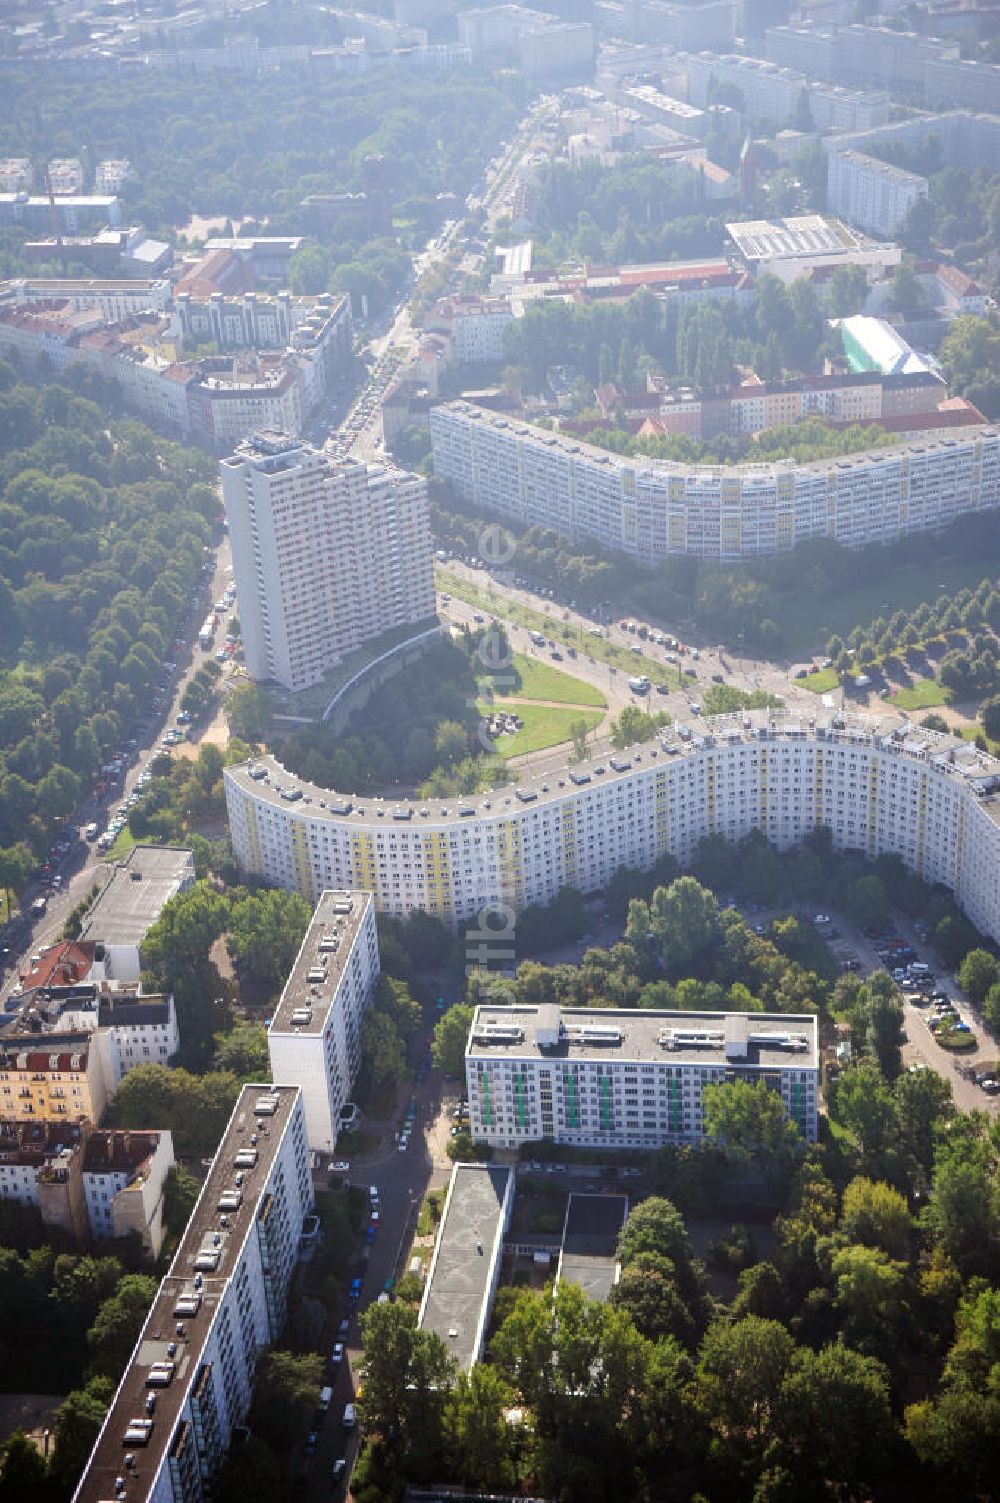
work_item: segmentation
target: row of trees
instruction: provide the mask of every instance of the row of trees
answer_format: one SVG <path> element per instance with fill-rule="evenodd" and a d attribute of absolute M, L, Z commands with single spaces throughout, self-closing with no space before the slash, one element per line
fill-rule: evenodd
<path fill-rule="evenodd" d="M 116 1256 L 62 1254 L 49 1245 L 21 1254 L 11 1247 L 0 1247 L 0 1325 L 3 1331 L 4 1368 L 19 1390 L 68 1394 L 56 1411 L 52 1450 L 46 1460 L 20 1430 L 9 1436 L 0 1452 L 0 1499 L 40 1498 L 45 1503 L 62 1503 L 72 1495 L 127 1358 L 131 1352 L 158 1286 L 154 1277 L 129 1271 Z"/>
<path fill-rule="evenodd" d="M 218 510 L 209 458 L 156 437 L 139 423 L 110 423 L 101 408 L 62 383 L 36 389 L 18 383 L 11 367 L 0 363 L 0 482 L 3 492 L 3 526 L 0 532 L 0 849 L 24 842 L 39 857 L 113 752 L 120 750 L 168 659 L 191 592 L 199 578 L 211 520 Z"/>

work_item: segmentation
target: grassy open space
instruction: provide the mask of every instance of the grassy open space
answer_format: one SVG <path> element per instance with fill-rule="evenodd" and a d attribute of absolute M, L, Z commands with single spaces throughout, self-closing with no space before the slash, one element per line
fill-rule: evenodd
<path fill-rule="evenodd" d="M 549 639 L 572 645 L 584 655 L 626 674 L 645 673 L 653 684 L 662 683 L 674 686 L 678 683 L 678 669 L 651 657 L 639 655 L 563 621 L 560 616 L 527 606 L 497 588 L 491 592 L 444 569 L 435 570 L 437 588 L 487 613 L 496 614 L 515 625 L 542 633 Z"/>
<path fill-rule="evenodd" d="M 837 687 L 839 679 L 836 671 L 833 667 L 814 671 L 800 681 L 802 687 L 817 694 L 828 693 Z"/>
<path fill-rule="evenodd" d="M 589 732 L 599 725 L 603 717 L 600 711 L 575 707 L 554 707 L 534 704 L 526 701 L 506 699 L 503 708 L 515 711 L 524 721 L 524 728 L 512 735 L 503 735 L 495 741 L 496 754 L 505 760 L 528 753 L 544 749 L 571 740 L 571 727 L 578 722 L 585 723 Z M 492 707 L 481 701 L 478 708 L 485 715 Z"/>
<path fill-rule="evenodd" d="M 933 678 L 924 678 L 916 681 L 911 685 L 901 689 L 890 696 L 890 702 L 899 709 L 910 710 L 930 709 L 948 703 L 951 697 L 950 692 Z"/>
<path fill-rule="evenodd" d="M 136 841 L 131 832 L 129 824 L 127 822 L 122 828 L 115 841 L 106 854 L 104 859 L 109 862 L 116 862 L 124 859 L 135 845 Z"/>
<path fill-rule="evenodd" d="M 550 701 L 562 704 L 570 704 L 606 708 L 607 700 L 596 686 L 548 664 L 535 661 L 520 653 L 515 653 L 509 674 L 518 679 L 517 683 L 504 683 L 505 670 L 486 680 L 497 697 Z"/>
<path fill-rule="evenodd" d="M 846 637 L 854 626 L 900 609 L 910 611 L 925 601 L 932 601 L 942 593 L 954 594 L 966 586 L 975 590 L 987 570 L 984 559 L 943 558 L 935 562 L 893 568 L 892 575 L 824 596 L 785 601 L 779 596 L 769 602 L 769 613 L 785 634 L 784 653 L 793 658 L 823 650 L 830 636 L 836 634 Z"/>

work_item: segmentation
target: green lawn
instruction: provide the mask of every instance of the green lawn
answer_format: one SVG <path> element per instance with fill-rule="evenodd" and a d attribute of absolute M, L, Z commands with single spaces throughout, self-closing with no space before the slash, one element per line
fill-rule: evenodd
<path fill-rule="evenodd" d="M 501 736 L 495 743 L 496 755 L 506 760 L 520 755 L 545 749 L 571 739 L 571 727 L 578 722 L 584 722 L 589 732 L 601 723 L 603 716 L 599 710 L 535 705 L 529 702 L 507 699 L 504 708 L 517 711 L 524 723 L 523 729 L 512 735 Z M 489 712 L 490 706 L 480 701 L 479 710 L 484 714 Z"/>
<path fill-rule="evenodd" d="M 968 560 L 944 558 L 935 562 L 894 568 L 891 575 L 822 597 L 804 597 L 787 602 L 778 597 L 769 602 L 768 612 L 787 635 L 783 651 L 791 658 L 801 658 L 822 650 L 831 635 L 836 634 L 846 637 L 855 625 L 868 623 L 879 614 L 889 616 L 898 609 L 910 611 L 924 601 L 932 601 L 943 593 L 953 595 L 965 587 L 976 588 L 987 570 L 984 559 Z"/>
<path fill-rule="evenodd" d="M 836 688 L 839 682 L 838 674 L 834 668 L 830 668 L 814 671 L 800 681 L 802 687 L 817 694 L 827 693 Z"/>
<path fill-rule="evenodd" d="M 105 861 L 112 862 L 123 860 L 134 846 L 136 841 L 131 832 L 130 827 L 127 822 L 121 830 L 114 843 L 104 856 Z"/>
<path fill-rule="evenodd" d="M 515 684 L 503 684 L 504 670 L 499 670 L 496 676 L 485 681 L 493 685 L 494 693 L 499 697 L 516 697 L 520 699 L 551 701 L 561 703 L 606 708 L 607 700 L 597 687 L 553 666 L 533 660 L 520 653 L 514 653 L 512 670 L 520 682 Z"/>
<path fill-rule="evenodd" d="M 915 681 L 911 686 L 901 689 L 890 696 L 890 702 L 899 709 L 910 710 L 930 709 L 948 703 L 951 697 L 949 691 L 932 678 L 923 678 Z"/>

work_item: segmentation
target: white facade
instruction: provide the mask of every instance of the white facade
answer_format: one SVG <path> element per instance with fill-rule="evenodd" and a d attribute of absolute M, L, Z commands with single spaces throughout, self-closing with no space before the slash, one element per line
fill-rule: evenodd
<path fill-rule="evenodd" d="M 279 434 L 257 434 L 221 465 L 223 496 L 231 538 L 235 579 L 247 667 L 254 680 L 273 680 L 294 691 L 318 682 L 344 655 L 396 625 L 423 620 L 434 613 L 434 592 L 425 480 L 388 467 L 336 460 L 306 444 Z"/>
<path fill-rule="evenodd" d="M 1000 763 L 964 743 L 916 727 L 847 716 L 804 725 L 775 713 L 728 717 L 670 729 L 656 742 L 485 795 L 419 803 L 353 799 L 301 782 L 272 759 L 224 770 L 233 851 L 243 869 L 315 901 L 326 887 L 371 890 L 378 910 L 402 917 L 422 909 L 457 927 L 491 908 L 513 910 L 550 901 L 566 884 L 587 893 L 601 890 L 622 864 L 648 869 L 667 851 L 686 864 L 705 835 L 718 834 L 733 842 L 758 829 L 781 851 L 796 847 L 818 825 L 830 828 L 836 848 L 896 853 L 925 881 L 946 885 L 981 931 L 1000 939 L 1000 802 Z"/>
<path fill-rule="evenodd" d="M 828 157 L 827 202 L 831 212 L 840 214 L 851 223 L 875 233 L 889 235 L 895 232 L 914 203 L 928 196 L 929 184 L 925 177 L 853 150 L 831 150 Z"/>
<path fill-rule="evenodd" d="M 268 1031 L 268 1046 L 273 1080 L 296 1082 L 302 1089 L 309 1148 L 332 1153 L 336 1145 L 340 1108 L 349 1100 L 360 1062 L 361 1022 L 380 970 L 374 901 L 367 891 L 322 892 Z"/>
<path fill-rule="evenodd" d="M 165 1129 L 154 1132 L 96 1132 L 88 1139 L 83 1152 L 82 1183 L 91 1236 L 97 1241 L 136 1234 L 151 1257 L 158 1258 L 164 1241 L 164 1193 L 166 1178 L 175 1161 L 171 1133 Z"/>
<path fill-rule="evenodd" d="M 313 1208 L 313 1195 L 301 1093 L 296 1086 L 244 1086 L 167 1277 L 163 1281 L 74 1495 L 75 1503 L 103 1503 L 120 1495 L 115 1479 L 127 1477 L 128 1503 L 168 1503 L 205 1498 L 224 1459 L 235 1425 L 243 1423 L 250 1406 L 255 1369 L 260 1353 L 281 1335 L 305 1217 Z"/>
<path fill-rule="evenodd" d="M 62 278 L 17 278 L 9 284 L 13 301 L 20 306 L 63 300 L 73 312 L 96 310 L 106 322 L 115 323 L 149 311 L 163 312 L 168 306 L 171 298 L 171 284 L 166 278 L 138 279 Z"/>
<path fill-rule="evenodd" d="M 847 547 L 860 549 L 920 531 L 940 529 L 962 515 L 1000 505 L 1000 432 L 986 427 L 960 439 L 897 446 L 820 462 L 722 466 L 626 458 L 462 402 L 450 402 L 430 411 L 435 473 L 451 481 L 460 497 L 487 511 L 507 517 L 523 528 L 536 524 L 628 554 L 649 567 L 671 554 L 732 560 L 787 551 L 808 537 L 829 537 Z"/>
<path fill-rule="evenodd" d="M 543 1140 L 574 1147 L 651 1150 L 667 1143 L 698 1143 L 704 1138 L 703 1087 L 735 1080 L 764 1081 L 780 1095 L 785 1111 L 808 1143 L 816 1140 L 820 1080 L 816 1016 L 585 1009 L 575 1010 L 545 1004 L 537 1007 L 477 1007 L 466 1050 L 466 1082 L 473 1139 L 506 1150 Z"/>
<path fill-rule="evenodd" d="M 795 119 L 803 106 L 807 108 L 817 129 L 861 130 L 882 125 L 889 119 L 889 99 L 886 93 L 854 90 L 835 85 L 817 84 L 802 73 L 756 57 L 702 52 L 679 55 L 677 60 L 687 73 L 689 101 L 701 107 L 711 103 L 714 86 L 723 82 L 739 89 L 744 99 L 746 115 L 783 124 Z"/>

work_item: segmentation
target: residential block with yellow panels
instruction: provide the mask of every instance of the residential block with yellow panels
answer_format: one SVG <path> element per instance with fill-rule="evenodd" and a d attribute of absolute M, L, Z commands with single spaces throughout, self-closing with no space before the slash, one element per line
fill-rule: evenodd
<path fill-rule="evenodd" d="M 737 559 L 780 553 L 811 537 L 827 537 L 857 550 L 913 533 L 941 528 L 959 516 L 1000 506 L 1000 432 L 994 427 L 975 428 L 947 438 L 909 443 L 802 465 L 790 461 L 729 467 L 626 458 L 458 400 L 434 407 L 431 420 L 435 473 L 451 482 L 464 500 L 525 527 L 539 525 L 625 552 L 647 567 L 675 552 L 703 558 Z"/>
<path fill-rule="evenodd" d="M 710 832 L 735 841 L 758 829 L 778 849 L 794 848 L 816 826 L 829 827 L 837 848 L 898 855 L 925 880 L 948 887 L 980 930 L 1000 940 L 1000 762 L 967 743 L 907 723 L 848 715 L 798 722 L 786 711 L 720 717 L 689 727 L 673 726 L 645 746 L 538 776 L 519 785 L 453 800 L 401 801 L 345 796 L 300 781 L 271 757 L 228 768 L 224 776 L 233 849 L 242 869 L 313 899 L 325 888 L 361 887 L 372 892 L 378 910 L 398 916 L 424 910 L 457 927 L 492 907 L 517 909 L 552 899 L 564 885 L 599 892 L 622 864 L 648 869 L 667 850 L 685 864 Z M 304 877 L 300 853 L 306 850 L 311 864 Z"/>

